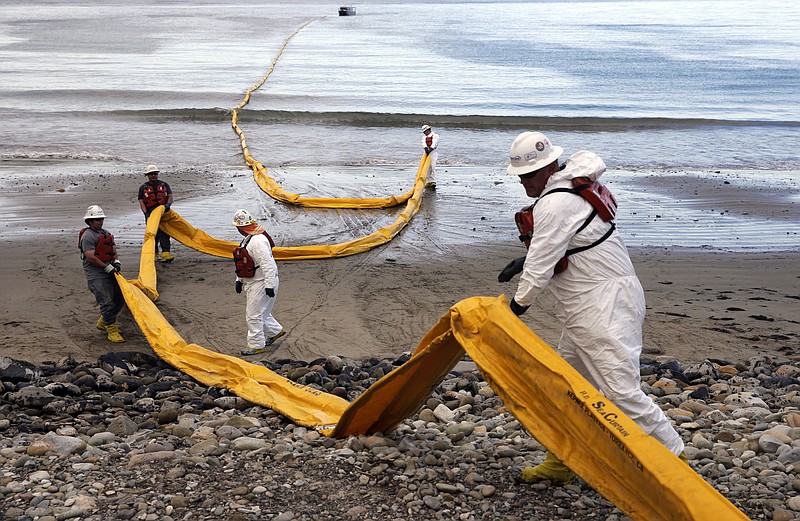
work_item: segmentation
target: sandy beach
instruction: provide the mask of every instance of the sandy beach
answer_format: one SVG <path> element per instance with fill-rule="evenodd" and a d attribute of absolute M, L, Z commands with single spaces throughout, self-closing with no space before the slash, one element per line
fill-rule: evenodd
<path fill-rule="evenodd" d="M 425 333 L 454 302 L 476 295 L 513 295 L 516 283 L 498 284 L 496 275 L 509 260 L 524 253 L 514 234 L 513 213 L 524 200 L 515 184 L 493 180 L 474 168 L 444 170 L 437 192 L 426 194 L 421 210 L 406 229 L 389 244 L 366 253 L 339 259 L 280 262 L 281 291 L 274 314 L 289 332 L 272 353 L 253 358 L 312 360 L 329 354 L 360 358 L 393 356 L 414 349 Z M 75 243 L 84 209 L 90 204 L 100 204 L 107 213 L 106 227 L 117 235 L 124 275 L 136 279 L 144 223 L 135 201 L 136 189 L 144 180 L 135 166 L 73 162 L 3 162 L 4 183 L 0 195 L 2 218 L 0 355 L 37 363 L 70 355 L 79 360 L 93 360 L 107 352 L 151 349 L 126 310 L 119 317 L 126 344 L 113 345 L 94 327 L 98 308 L 87 288 Z M 669 356 L 688 362 L 711 358 L 737 362 L 756 356 L 797 359 L 800 348 L 800 252 L 730 252 L 704 248 L 631 248 L 631 255 L 646 292 L 648 313 L 644 333 L 644 357 Z M 247 207 L 261 218 L 281 246 L 340 242 L 365 234 L 393 220 L 394 210 L 300 210 L 276 202 L 258 190 L 247 168 L 162 168 L 162 179 L 170 183 L 176 193 L 174 209 L 195 225 L 220 239 L 237 240 L 229 219 L 237 207 Z M 158 266 L 159 309 L 187 341 L 234 356 L 244 345 L 244 298 L 234 292 L 232 263 L 174 244 L 175 263 Z M 408 165 L 340 168 L 335 183 L 328 185 L 320 181 L 322 170 L 311 167 L 270 172 L 289 189 L 321 195 L 342 195 L 355 188 L 362 197 L 400 192 L 408 185 Z M 548 305 L 552 297 L 546 295 L 522 318 L 538 334 L 554 347 L 560 329 Z M 798 210 L 793 201 L 782 204 L 762 193 L 748 210 L 796 223 Z M 694 190 L 686 179 L 662 180 L 659 193 L 688 194 Z M 636 186 L 618 186 L 623 193 Z"/>

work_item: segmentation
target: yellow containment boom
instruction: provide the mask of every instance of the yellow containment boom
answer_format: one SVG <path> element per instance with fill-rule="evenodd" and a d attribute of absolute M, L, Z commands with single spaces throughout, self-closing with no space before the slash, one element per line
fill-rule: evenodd
<path fill-rule="evenodd" d="M 512 413 L 531 434 L 595 489 L 632 519 L 644 521 L 668 521 L 745 520 L 749 519 L 683 462 L 643 430 L 598 391 L 511 312 L 504 296 L 496 297 L 473 297 L 457 303 L 423 338 L 410 360 L 371 386 L 349 406 L 330 434 L 336 437 L 374 432 L 387 432 L 416 411 L 465 353 L 476 363 L 484 377 Z"/>
<path fill-rule="evenodd" d="M 405 209 L 398 215 L 393 223 L 365 236 L 342 243 L 329 245 L 316 245 L 273 248 L 273 255 L 276 260 L 316 259 L 342 257 L 362 253 L 392 240 L 411 220 L 419 210 L 430 161 L 429 155 L 422 155 L 414 183 L 414 195 L 407 201 Z M 163 207 L 158 207 L 152 213 L 148 221 L 145 241 L 154 240 L 156 229 L 160 229 L 186 246 L 209 255 L 233 259 L 232 251 L 239 243 L 214 238 L 190 224 L 174 210 L 161 214 Z M 140 280 L 144 270 L 153 270 L 152 280 L 155 281 L 154 262 L 143 260 L 147 252 L 154 251 L 154 242 L 149 249 L 143 250 L 140 272 Z M 155 290 L 154 284 L 150 289 Z"/>
<path fill-rule="evenodd" d="M 238 105 L 231 110 L 231 126 L 239 138 L 244 159 L 253 172 L 255 181 L 262 190 L 275 199 L 290 204 L 307 207 L 326 208 L 384 208 L 393 207 L 408 201 L 415 193 L 415 187 L 402 194 L 383 197 L 361 198 L 306 197 L 284 190 L 273 178 L 269 176 L 267 168 L 250 154 L 244 132 L 238 124 L 238 110 L 244 107 L 249 103 L 251 95 L 263 85 L 274 70 L 278 60 L 291 39 L 304 28 L 318 19 L 313 19 L 306 22 L 285 39 L 268 70 L 256 84 L 247 90 L 243 99 Z M 425 169 L 423 180 L 423 186 L 428 173 Z"/>
<path fill-rule="evenodd" d="M 157 207 L 148 218 L 138 277 L 134 282 L 115 275 L 131 313 L 156 354 L 171 365 L 204 384 L 223 387 L 249 401 L 273 409 L 297 423 L 335 437 L 390 431 L 417 411 L 462 357 L 469 354 L 493 389 L 517 419 L 543 445 L 628 516 L 637 521 L 704 521 L 716 519 L 730 521 L 749 519 L 689 467 L 641 429 L 589 383 L 510 311 L 505 297 L 473 297 L 457 303 L 425 334 L 410 360 L 376 382 L 352 403 L 333 395 L 294 382 L 262 366 L 187 343 L 163 316 L 154 303 L 158 296 L 155 263 L 155 234 L 159 228 L 186 246 L 211 255 L 229 259 L 238 243 L 216 239 L 191 225 L 176 213 Z M 243 131 L 237 126 L 238 110 L 248 103 L 251 93 L 265 82 L 288 42 L 306 23 L 285 41 L 268 72 L 232 112 L 232 126 L 240 138 L 243 154 L 260 187 L 274 198 L 296 205 L 339 208 L 377 208 L 406 203 L 406 208 L 392 224 L 363 237 L 340 244 L 273 248 L 276 260 L 317 259 L 357 254 L 388 242 L 402 230 L 418 210 L 431 162 L 426 154 L 420 162 L 412 190 L 402 195 L 383 198 L 303 198 L 282 189 L 267 173 L 266 168 L 249 154 Z"/>
<path fill-rule="evenodd" d="M 346 401 L 334 395 L 294 383 L 262 366 L 249 363 L 239 358 L 214 352 L 195 344 L 188 344 L 168 322 L 148 296 L 117 273 L 116 278 L 131 313 L 156 354 L 169 364 L 206 385 L 229 389 L 245 399 L 272 409 L 290 418 L 295 418 L 298 423 L 305 426 L 327 425 L 336 422 L 348 405 Z"/>
<path fill-rule="evenodd" d="M 137 279 L 130 282 L 141 290 L 151 301 L 156 301 L 159 295 L 157 288 L 157 278 L 155 266 L 155 237 L 158 231 L 160 222 L 165 211 L 164 206 L 160 205 L 153 209 L 147 220 L 144 239 L 142 249 L 140 256 L 139 275 Z"/>
<path fill-rule="evenodd" d="M 266 193 L 275 199 L 283 202 L 299 206 L 321 208 L 338 208 L 342 209 L 349 208 L 383 208 L 394 207 L 407 201 L 415 193 L 413 188 L 403 194 L 384 197 L 362 198 L 344 197 L 340 198 L 326 197 L 306 197 L 284 190 L 268 173 L 267 168 L 253 158 L 247 150 L 242 139 L 245 160 L 252 169 L 254 174 L 254 178 L 259 187 Z"/>
<path fill-rule="evenodd" d="M 300 425 L 316 428 L 334 437 L 390 431 L 415 412 L 465 353 L 473 359 L 487 381 L 522 425 L 539 441 L 607 499 L 634 520 L 651 521 L 706 520 L 710 519 L 743 520 L 748 519 L 688 466 L 642 430 L 593 387 L 510 311 L 505 297 L 473 297 L 455 304 L 424 337 L 409 361 L 376 382 L 353 403 L 287 379 L 262 366 L 187 343 L 166 320 L 148 296 L 117 273 L 117 279 L 129 309 L 154 351 L 165 361 L 204 384 L 223 387 L 252 402 L 275 410 Z"/>

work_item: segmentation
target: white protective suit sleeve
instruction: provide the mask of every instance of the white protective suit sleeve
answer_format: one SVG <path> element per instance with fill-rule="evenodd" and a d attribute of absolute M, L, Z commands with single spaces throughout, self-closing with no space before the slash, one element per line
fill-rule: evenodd
<path fill-rule="evenodd" d="M 570 244 L 576 232 L 584 223 L 592 211 L 591 205 L 581 197 L 568 193 L 554 193 L 540 199 L 533 208 L 534 226 L 534 233 L 528 249 L 523 270 L 514 300 L 522 306 L 530 306 L 547 286 L 552 279 L 556 263 L 563 257 L 570 246 L 576 246 Z M 549 183 L 544 190 L 553 189 Z"/>
<path fill-rule="evenodd" d="M 606 165 L 598 155 L 587 151 L 581 151 L 574 154 L 567 160 L 562 168 L 551 176 L 533 210 L 534 233 L 527 254 L 519 285 L 514 300 L 522 306 L 530 306 L 551 281 L 556 263 L 563 257 L 568 249 L 590 245 L 601 238 L 609 229 L 609 224 L 596 217 L 583 227 L 593 210 L 590 203 L 577 194 L 561 192 L 548 193 L 556 189 L 572 189 L 572 178 L 587 177 L 596 182 L 606 169 Z M 573 269 L 572 276 L 559 280 L 579 293 L 588 289 L 579 282 L 582 276 L 593 277 L 591 273 L 575 273 Z M 620 244 L 624 256 L 608 259 L 612 266 L 608 274 L 624 275 L 634 273 L 620 273 L 619 266 L 612 265 L 628 266 L 630 262 L 624 247 Z M 568 279 L 574 279 L 577 285 L 568 283 Z M 582 228 L 580 235 L 575 233 Z M 611 237 L 618 236 L 615 232 Z"/>
<path fill-rule="evenodd" d="M 257 234 L 252 236 L 246 247 L 247 250 L 259 268 L 256 272 L 254 279 L 259 279 L 259 275 L 267 288 L 275 288 L 277 279 L 277 268 L 268 239 L 262 234 Z"/>
<path fill-rule="evenodd" d="M 645 314 L 644 294 L 622 239 L 616 230 L 601 244 L 570 256 L 570 264 L 565 272 L 553 277 L 554 264 L 571 248 L 592 245 L 609 230 L 610 224 L 597 217 L 579 233 L 575 234 L 591 213 L 592 207 L 584 198 L 570 193 L 557 192 L 540 197 L 533 210 L 534 232 L 514 300 L 522 306 L 531 305 L 544 288 L 549 287 L 557 302 L 555 312 L 564 325 L 557 349 L 560 355 L 647 432 L 661 442 L 676 455 L 683 451 L 684 443 L 662 411 L 640 388 L 639 364 L 642 342 L 641 329 Z M 544 193 L 557 188 L 570 188 L 573 176 L 589 177 L 592 165 L 605 169 L 601 159 L 593 154 L 582 161 L 568 161 L 564 169 L 554 174 L 545 186 Z"/>

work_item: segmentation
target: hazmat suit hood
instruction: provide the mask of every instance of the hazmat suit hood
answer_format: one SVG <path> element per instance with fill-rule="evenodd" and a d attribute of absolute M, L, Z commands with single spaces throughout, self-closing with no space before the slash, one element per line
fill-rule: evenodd
<path fill-rule="evenodd" d="M 580 177 L 586 177 L 593 181 L 597 181 L 607 168 L 601 157 L 592 152 L 586 151 L 578 151 L 567 159 L 562 169 L 552 175 L 550 182 L 555 182 L 574 179 Z"/>

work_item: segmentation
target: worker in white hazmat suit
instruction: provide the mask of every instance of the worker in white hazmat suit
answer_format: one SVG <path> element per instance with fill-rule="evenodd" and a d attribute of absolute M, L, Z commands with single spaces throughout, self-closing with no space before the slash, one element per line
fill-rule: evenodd
<path fill-rule="evenodd" d="M 426 181 L 425 188 L 436 189 L 436 164 L 438 157 L 438 153 L 437 151 L 439 139 L 439 135 L 432 130 L 431 126 L 426 124 L 422 126 L 421 130 L 423 134 L 422 142 L 425 153 L 430 157 L 430 167 Z"/>
<path fill-rule="evenodd" d="M 246 297 L 247 349 L 240 351 L 244 355 L 252 355 L 264 353 L 277 340 L 285 335 L 285 330 L 272 314 L 279 288 L 279 282 L 277 268 L 272 252 L 273 243 L 272 239 L 247 210 L 240 209 L 235 213 L 233 224 L 244 238 L 240 244 L 234 251 L 234 259 L 236 267 L 235 291 L 240 294 L 244 288 Z"/>
<path fill-rule="evenodd" d="M 543 133 L 523 132 L 511 145 L 508 173 L 518 176 L 529 197 L 538 198 L 532 209 L 532 234 L 527 255 L 510 263 L 497 279 L 503 283 L 521 271 L 518 287 L 510 306 L 514 314 L 521 315 L 547 287 L 558 302 L 555 311 L 563 327 L 557 352 L 645 431 L 683 459 L 684 443 L 663 412 L 640 388 L 640 355 L 642 347 L 642 326 L 645 315 L 644 293 L 622 239 L 612 222 L 595 215 L 595 206 L 573 189 L 573 178 L 588 178 L 594 182 L 605 170 L 605 164 L 599 156 L 590 152 L 577 152 L 560 167 L 558 160 L 564 149 L 553 145 Z M 549 452 L 544 462 L 536 466 L 518 469 L 514 477 L 519 481 L 531 483 L 547 480 L 557 484 L 566 484 L 575 475 Z"/>

